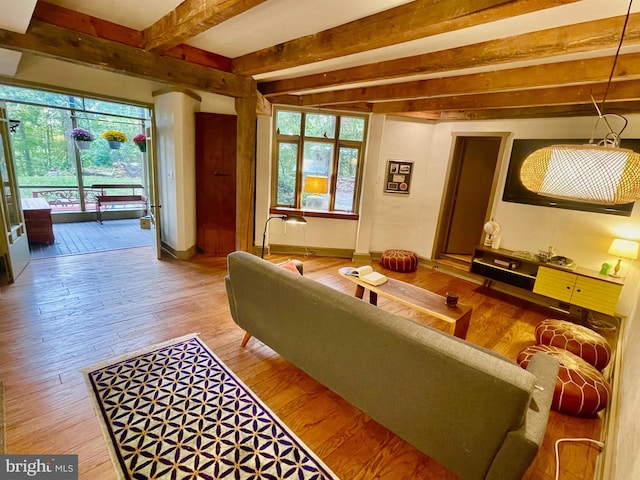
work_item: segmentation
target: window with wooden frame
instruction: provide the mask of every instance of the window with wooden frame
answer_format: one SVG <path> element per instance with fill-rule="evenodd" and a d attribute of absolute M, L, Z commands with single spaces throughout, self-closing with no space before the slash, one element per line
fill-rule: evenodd
<path fill-rule="evenodd" d="M 274 116 L 274 168 L 271 211 L 298 210 L 322 216 L 357 214 L 358 203 L 360 192 L 367 123 L 367 117 L 363 115 L 286 109 L 276 109 Z"/>

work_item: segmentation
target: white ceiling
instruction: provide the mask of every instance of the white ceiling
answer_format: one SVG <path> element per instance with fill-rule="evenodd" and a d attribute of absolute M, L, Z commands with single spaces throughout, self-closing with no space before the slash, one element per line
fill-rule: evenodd
<path fill-rule="evenodd" d="M 233 58 L 296 38 L 315 33 L 409 2 L 408 0 L 268 0 L 263 3 L 189 40 L 186 44 L 214 53 Z M 271 80 L 315 73 L 421 54 L 544 29 L 625 14 L 628 6 L 627 0 L 583 0 L 578 2 L 486 24 L 433 36 L 392 46 L 285 70 L 256 75 L 257 80 Z M 146 28 L 180 4 L 180 0 L 48 0 L 48 2 L 139 30 Z M 632 6 L 632 12 L 640 12 L 640 0 Z M 6 2 L 20 3 L 17 0 L 0 0 Z"/>

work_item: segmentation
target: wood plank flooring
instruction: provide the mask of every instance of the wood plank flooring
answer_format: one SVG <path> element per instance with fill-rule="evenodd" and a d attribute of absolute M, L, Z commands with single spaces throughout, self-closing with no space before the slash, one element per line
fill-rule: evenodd
<path fill-rule="evenodd" d="M 225 258 L 199 256 L 189 261 L 155 260 L 153 248 L 148 247 L 32 261 L 14 285 L 0 287 L 0 380 L 6 384 L 7 453 L 78 454 L 80 479 L 97 480 L 117 478 L 80 369 L 124 353 L 195 332 L 286 424 L 344 480 L 392 479 L 454 479 L 453 475 L 335 395 L 253 338 L 245 350 L 239 347 L 244 333 L 231 321 L 224 288 Z M 468 340 L 514 359 L 520 350 L 534 341 L 534 326 L 551 313 L 534 305 L 426 267 L 410 274 L 384 273 L 441 294 L 450 289 L 459 293 L 461 302 L 474 307 Z M 524 478 L 528 480 L 552 480 L 554 472 L 554 440 L 565 437 L 599 437 L 601 418 L 580 419 L 552 412 L 543 448 Z M 598 451 L 587 444 L 562 444 L 561 449 L 562 480 L 592 479 Z M 352 295 L 354 284 L 338 276 L 337 267 L 351 264 L 343 259 L 294 257 L 305 261 L 305 275 Z M 380 297 L 379 307 L 443 328 L 443 323 Z M 285 257 L 271 255 L 269 261 L 279 261 Z"/>

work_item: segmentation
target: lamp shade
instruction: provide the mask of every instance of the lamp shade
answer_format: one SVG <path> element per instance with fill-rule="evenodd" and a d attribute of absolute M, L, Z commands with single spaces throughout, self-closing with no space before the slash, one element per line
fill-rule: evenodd
<path fill-rule="evenodd" d="M 601 204 L 623 204 L 633 202 L 640 199 L 640 155 L 628 149 L 591 145 L 555 145 L 537 150 L 527 157 L 521 166 L 520 177 L 523 185 L 529 190 L 544 196 Z"/>
<path fill-rule="evenodd" d="M 638 258 L 639 244 L 637 241 L 634 241 L 616 238 L 613 241 L 607 253 L 620 259 L 621 258 L 636 259 Z"/>
<path fill-rule="evenodd" d="M 305 179 L 303 191 L 306 193 L 319 194 L 326 194 L 328 190 L 328 177 L 326 176 L 307 175 Z"/>

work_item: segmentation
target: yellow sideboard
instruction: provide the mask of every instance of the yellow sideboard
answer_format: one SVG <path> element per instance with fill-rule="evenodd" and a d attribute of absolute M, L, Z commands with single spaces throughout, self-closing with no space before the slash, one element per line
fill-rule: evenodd
<path fill-rule="evenodd" d="M 574 272 L 565 271 L 547 267 L 540 266 L 537 272 L 533 292 L 542 295 L 564 302 L 598 312 L 610 315 L 615 315 L 615 310 L 623 285 L 622 279 L 604 276 L 596 272 L 585 269 L 578 269 Z"/>

